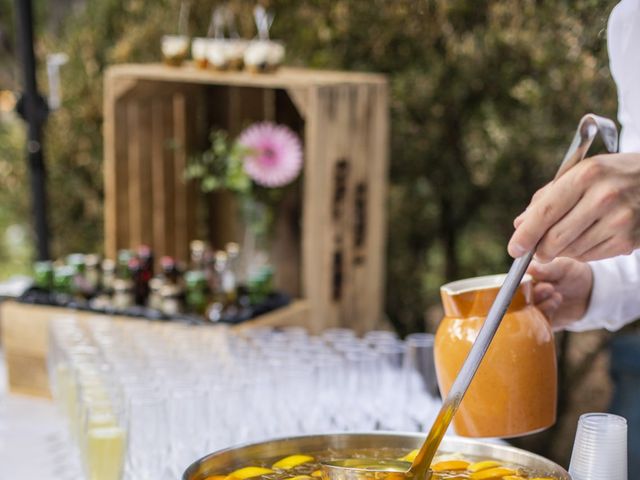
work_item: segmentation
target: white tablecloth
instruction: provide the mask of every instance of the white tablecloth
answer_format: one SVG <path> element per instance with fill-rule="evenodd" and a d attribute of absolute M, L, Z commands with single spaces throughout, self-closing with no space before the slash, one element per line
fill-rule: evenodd
<path fill-rule="evenodd" d="M 11 394 L 7 391 L 6 372 L 1 349 L 0 352 L 0 480 L 25 480 L 29 479 L 48 480 L 80 480 L 82 476 L 70 443 L 66 436 L 66 427 L 53 402 L 40 398 Z"/>

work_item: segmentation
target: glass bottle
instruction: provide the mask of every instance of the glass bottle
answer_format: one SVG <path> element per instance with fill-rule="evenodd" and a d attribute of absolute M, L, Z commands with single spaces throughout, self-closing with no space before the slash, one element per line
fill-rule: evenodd
<path fill-rule="evenodd" d="M 166 284 L 161 287 L 160 293 L 162 301 L 162 307 L 161 309 L 162 313 L 170 317 L 178 315 L 183 312 L 182 303 L 182 299 L 184 292 L 181 286 L 177 284 Z"/>
<path fill-rule="evenodd" d="M 154 275 L 154 258 L 153 253 L 150 247 L 146 245 L 140 245 L 137 250 L 137 254 L 140 264 L 140 285 L 142 298 L 147 299 L 149 292 L 149 283 Z"/>
<path fill-rule="evenodd" d="M 208 248 L 205 242 L 201 240 L 194 240 L 190 242 L 190 253 L 191 269 L 205 271 L 205 261 Z"/>
<path fill-rule="evenodd" d="M 34 264 L 34 283 L 36 287 L 45 291 L 51 291 L 53 287 L 54 272 L 53 265 L 51 261 L 39 261 Z"/>
<path fill-rule="evenodd" d="M 112 307 L 117 310 L 123 311 L 134 305 L 135 298 L 134 297 L 134 285 L 132 280 L 119 278 L 114 281 L 113 285 L 114 293 L 113 292 Z"/>
<path fill-rule="evenodd" d="M 85 278 L 88 296 L 96 296 L 100 290 L 101 285 L 100 256 L 96 254 L 90 254 L 85 256 Z"/>
<path fill-rule="evenodd" d="M 74 270 L 73 278 L 71 286 L 71 294 L 78 299 L 89 296 L 87 292 L 88 288 L 85 276 L 85 255 L 80 253 L 75 253 L 67 256 L 66 261 L 67 265 Z"/>
<path fill-rule="evenodd" d="M 180 272 L 178 266 L 176 262 L 171 256 L 165 256 L 160 259 L 161 274 L 164 278 L 166 283 L 171 284 L 178 285 L 180 282 Z"/>
<path fill-rule="evenodd" d="M 113 295 L 113 285 L 116 278 L 116 266 L 115 262 L 111 259 L 104 259 L 101 264 L 102 269 L 101 290 L 103 294 L 109 296 L 109 297 Z"/>
<path fill-rule="evenodd" d="M 129 262 L 134 255 L 130 250 L 124 249 L 120 249 L 117 254 L 116 273 L 117 278 L 124 279 L 130 278 L 129 271 Z"/>
<path fill-rule="evenodd" d="M 189 312 L 200 315 L 204 315 L 207 308 L 208 298 L 208 291 L 205 273 L 201 270 L 192 270 L 185 273 L 186 299 L 186 306 Z"/>
<path fill-rule="evenodd" d="M 158 311 L 162 311 L 162 301 L 161 290 L 165 283 L 162 277 L 156 276 L 151 279 L 149 283 L 149 288 L 150 292 L 148 297 L 147 304 L 148 308 Z"/>

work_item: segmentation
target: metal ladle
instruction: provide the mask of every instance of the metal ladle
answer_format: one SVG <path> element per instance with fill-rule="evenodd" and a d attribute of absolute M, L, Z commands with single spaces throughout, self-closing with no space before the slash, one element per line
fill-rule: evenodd
<path fill-rule="evenodd" d="M 535 249 L 514 260 L 482 327 L 445 400 L 421 448 L 412 463 L 399 461 L 372 459 L 351 459 L 328 462 L 322 465 L 324 474 L 331 480 L 354 480 L 373 479 L 402 480 L 406 478 L 418 480 L 428 480 L 432 473 L 429 467 L 446 432 L 488 349 L 522 279 L 533 257 Z M 613 120 L 588 113 L 581 119 L 572 142 L 559 167 L 554 179 L 558 178 L 584 158 L 596 135 L 600 133 L 608 152 L 616 152 L 618 144 L 618 132 Z"/>

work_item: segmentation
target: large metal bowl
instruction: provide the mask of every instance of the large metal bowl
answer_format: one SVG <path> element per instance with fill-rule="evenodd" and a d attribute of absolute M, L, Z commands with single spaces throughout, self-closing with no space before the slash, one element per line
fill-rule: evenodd
<path fill-rule="evenodd" d="M 183 474 L 183 480 L 204 480 L 210 475 L 218 475 L 249 464 L 277 457 L 282 457 L 296 453 L 315 452 L 326 450 L 343 450 L 389 448 L 412 449 L 419 448 L 424 440 L 424 436 L 419 434 L 387 433 L 378 432 L 374 433 L 353 433 L 301 436 L 274 440 L 226 449 L 208 455 L 193 463 Z M 552 476 L 561 480 L 571 480 L 569 474 L 560 466 L 541 456 L 516 448 L 469 439 L 452 437 L 443 440 L 440 450 L 446 452 L 454 452 L 523 465 L 547 476 Z"/>

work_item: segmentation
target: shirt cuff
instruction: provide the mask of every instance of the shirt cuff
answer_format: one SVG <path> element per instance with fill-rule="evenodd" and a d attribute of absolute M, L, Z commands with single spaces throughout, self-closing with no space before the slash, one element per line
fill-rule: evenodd
<path fill-rule="evenodd" d="M 588 263 L 593 273 L 593 284 L 588 309 L 583 317 L 566 328 L 568 331 L 579 332 L 604 328 L 610 331 L 619 330 L 637 316 L 640 304 L 638 300 L 638 266 L 640 258 L 640 250 L 629 256 L 621 256 Z"/>

